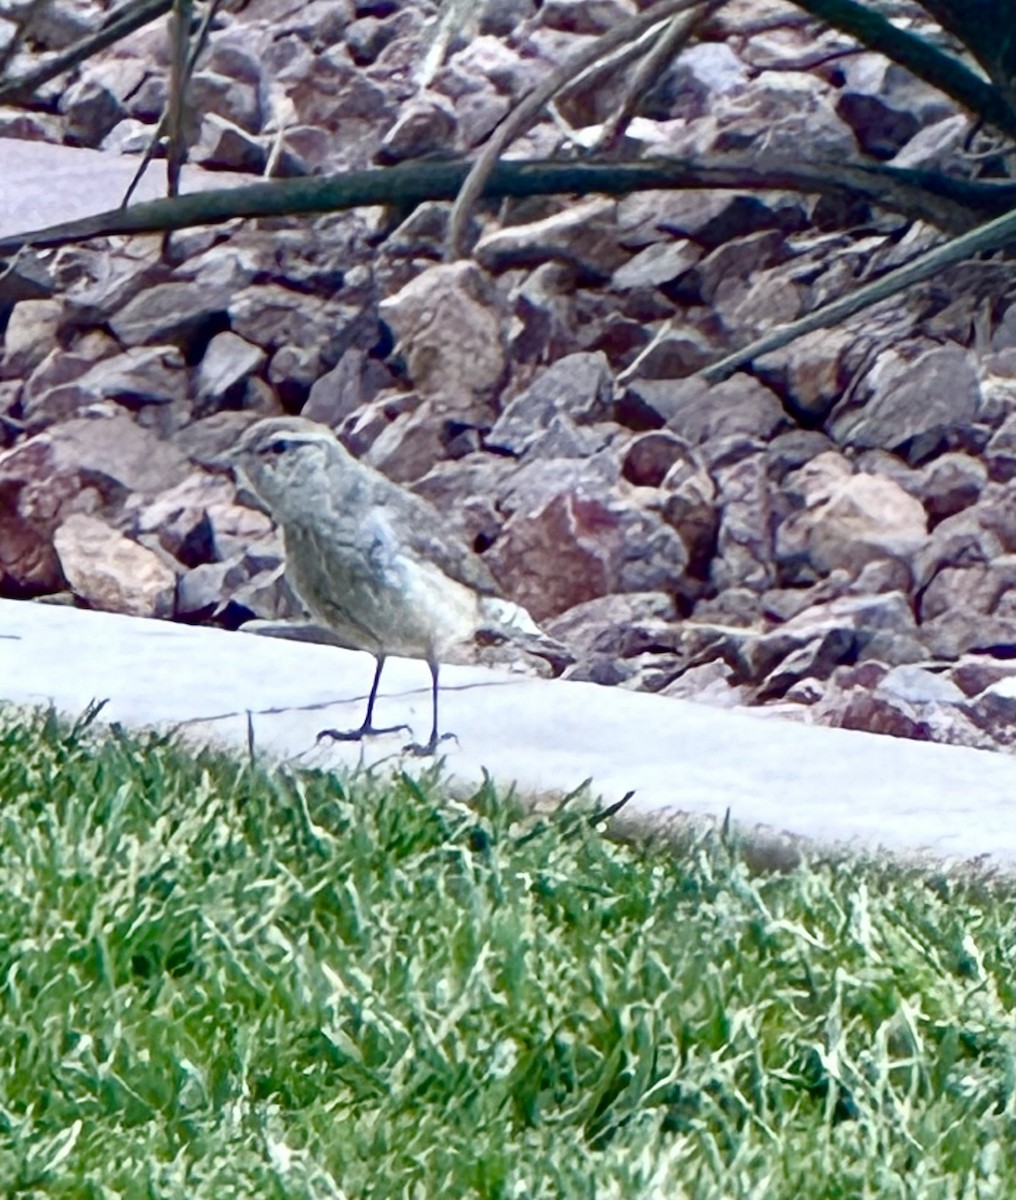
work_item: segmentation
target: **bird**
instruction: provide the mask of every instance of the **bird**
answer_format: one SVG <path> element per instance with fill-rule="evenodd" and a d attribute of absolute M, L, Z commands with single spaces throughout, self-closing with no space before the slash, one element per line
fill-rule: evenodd
<path fill-rule="evenodd" d="M 314 619 L 328 628 L 344 646 L 369 652 L 376 662 L 363 723 L 353 731 L 323 730 L 318 737 L 347 742 L 407 728 L 403 725 L 379 727 L 373 724 L 377 694 L 386 658 L 393 655 L 425 660 L 431 672 L 432 724 L 428 741 L 407 745 L 406 752 L 430 756 L 448 735 L 439 732 L 439 666 L 454 646 L 474 641 L 479 644 L 512 641 L 552 662 L 559 670 L 573 659 L 564 646 L 545 635 L 523 607 L 505 598 L 489 568 L 472 548 L 447 528 L 447 521 L 430 503 L 354 457 L 328 427 L 303 417 L 262 418 L 248 428 L 228 455 L 237 477 L 259 498 L 283 532 L 286 576 Z"/>

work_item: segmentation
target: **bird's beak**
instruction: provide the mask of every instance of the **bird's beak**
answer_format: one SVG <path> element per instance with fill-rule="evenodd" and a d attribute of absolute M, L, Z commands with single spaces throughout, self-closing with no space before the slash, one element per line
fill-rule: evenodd
<path fill-rule="evenodd" d="M 203 456 L 200 464 L 211 469 L 236 474 L 236 462 L 231 451 L 227 450 L 213 455 Z"/>

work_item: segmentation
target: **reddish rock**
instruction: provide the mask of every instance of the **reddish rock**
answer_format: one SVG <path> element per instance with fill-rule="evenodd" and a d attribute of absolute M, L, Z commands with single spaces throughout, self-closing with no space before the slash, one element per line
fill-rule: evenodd
<path fill-rule="evenodd" d="M 972 699 L 1002 680 L 1016 678 L 1016 664 L 1002 662 L 981 657 L 968 656 L 961 659 L 950 668 L 949 677 L 960 689 L 966 697 Z"/>
<path fill-rule="evenodd" d="M 626 448 L 622 464 L 622 475 L 635 486 L 655 488 L 659 487 L 675 465 L 689 463 L 688 447 L 682 440 L 666 432 L 650 432 L 634 438 Z"/>
<path fill-rule="evenodd" d="M 526 608 L 538 622 L 562 613 L 578 604 L 614 591 L 622 552 L 621 515 L 598 499 L 569 492 L 557 494 L 536 511 L 526 514 L 518 513 L 509 520 L 497 542 L 484 558 L 515 600 Z"/>
<path fill-rule="evenodd" d="M 712 475 L 717 487 L 719 523 L 714 554 L 709 569 L 709 580 L 718 591 L 734 586 L 743 586 L 760 593 L 775 583 L 775 572 L 771 544 L 770 495 L 763 454 L 756 452 L 713 468 Z"/>

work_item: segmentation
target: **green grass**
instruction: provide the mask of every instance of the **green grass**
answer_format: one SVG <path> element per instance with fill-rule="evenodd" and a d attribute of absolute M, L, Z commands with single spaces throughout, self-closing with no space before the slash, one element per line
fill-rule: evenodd
<path fill-rule="evenodd" d="M 21 1197 L 597 1197 L 709 1200 L 892 1197 L 998 1200 L 1016 1193 L 1016 1072 L 1013 1031 L 1016 954 L 1011 886 L 868 862 L 813 863 L 786 875 L 753 876 L 734 847 L 706 838 L 681 858 L 607 842 L 572 805 L 551 819 L 533 820 L 485 787 L 468 807 L 445 798 L 435 776 L 389 781 L 274 770 L 216 753 L 192 754 L 157 736 L 135 738 L 9 709 L 0 723 L 0 1193 Z"/>

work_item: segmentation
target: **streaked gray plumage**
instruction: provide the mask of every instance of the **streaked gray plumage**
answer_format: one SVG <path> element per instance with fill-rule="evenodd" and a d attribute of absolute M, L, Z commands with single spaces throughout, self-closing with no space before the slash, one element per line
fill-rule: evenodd
<path fill-rule="evenodd" d="M 351 456 L 328 428 L 301 417 L 260 420 L 246 431 L 230 456 L 242 480 L 260 497 L 284 532 L 287 575 L 315 619 L 330 627 L 345 644 L 374 654 L 377 666 L 363 726 L 348 733 L 325 731 L 329 736 L 345 739 L 383 731 L 372 726 L 373 709 L 385 657 L 392 654 L 425 659 L 432 674 L 433 722 L 430 741 L 412 749 L 431 754 L 438 744 L 437 697 L 439 663 L 451 647 L 484 633 L 516 638 L 535 646 L 546 640 L 524 609 L 502 598 L 488 567 L 464 542 L 448 533 L 443 517 L 427 502 Z"/>

